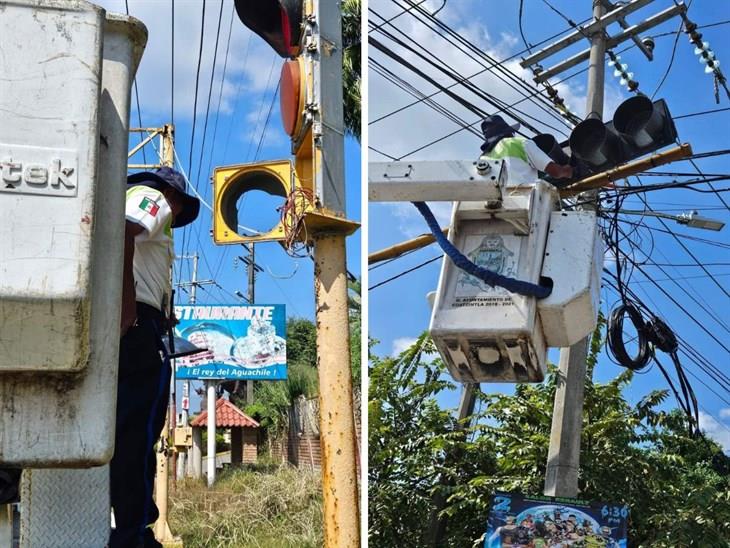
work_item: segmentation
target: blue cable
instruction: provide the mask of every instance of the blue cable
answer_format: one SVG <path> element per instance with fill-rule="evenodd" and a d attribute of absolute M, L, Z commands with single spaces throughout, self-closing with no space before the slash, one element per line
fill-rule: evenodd
<path fill-rule="evenodd" d="M 424 218 L 437 242 L 444 252 L 458 268 L 474 276 L 492 286 L 502 287 L 513 293 L 540 299 L 548 297 L 552 293 L 552 288 L 531 283 L 504 276 L 477 265 L 472 262 L 456 248 L 452 244 L 443 233 L 431 210 L 425 202 L 412 202 Z"/>

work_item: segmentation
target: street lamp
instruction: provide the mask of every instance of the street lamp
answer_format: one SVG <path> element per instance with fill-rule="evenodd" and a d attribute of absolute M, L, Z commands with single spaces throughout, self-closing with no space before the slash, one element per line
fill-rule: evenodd
<path fill-rule="evenodd" d="M 716 231 L 724 229 L 725 223 L 721 221 L 697 215 L 698 211 L 694 210 L 687 213 L 683 213 L 679 215 L 672 215 L 664 213 L 641 210 L 619 210 L 619 213 L 623 214 L 647 216 L 668 219 L 690 227 Z"/>

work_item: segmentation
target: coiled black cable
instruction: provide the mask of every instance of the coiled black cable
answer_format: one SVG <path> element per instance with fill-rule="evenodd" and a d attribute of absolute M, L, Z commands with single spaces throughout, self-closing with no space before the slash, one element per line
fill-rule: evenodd
<path fill-rule="evenodd" d="M 607 332 L 607 344 L 610 351 L 619 364 L 634 371 L 642 370 L 646 366 L 653 355 L 646 323 L 637 307 L 630 302 L 625 302 L 613 309 L 609 318 Z M 626 349 L 623 333 L 624 320 L 627 315 L 637 332 L 637 354 L 631 357 Z"/>

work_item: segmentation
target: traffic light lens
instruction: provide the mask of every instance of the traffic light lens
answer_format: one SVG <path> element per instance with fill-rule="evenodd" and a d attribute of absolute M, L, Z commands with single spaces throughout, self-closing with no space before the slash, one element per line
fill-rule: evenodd
<path fill-rule="evenodd" d="M 590 118 L 578 124 L 571 134 L 569 141 L 572 154 L 595 169 L 616 164 L 620 158 L 620 143 L 617 135 L 607 128 L 599 118 Z"/>
<path fill-rule="evenodd" d="M 234 0 L 235 8 L 240 19 L 245 25 L 259 35 L 283 57 L 292 57 L 299 54 L 302 29 L 302 0 Z"/>
<path fill-rule="evenodd" d="M 613 121 L 615 129 L 637 147 L 646 147 L 660 138 L 663 132 L 664 118 L 662 113 L 649 98 L 642 96 L 635 96 L 623 102 L 617 109 L 614 115 Z"/>
<path fill-rule="evenodd" d="M 555 162 L 561 165 L 565 165 L 569 163 L 569 158 L 562 149 L 554 136 L 550 134 L 539 134 L 532 139 L 538 147 L 549 157 Z"/>
<path fill-rule="evenodd" d="M 283 127 L 289 136 L 295 136 L 299 133 L 303 120 L 304 103 L 305 95 L 304 82 L 302 77 L 304 73 L 303 68 L 303 61 L 300 57 L 295 60 L 290 60 L 285 62 L 282 67 L 280 82 L 280 108 Z"/>
<path fill-rule="evenodd" d="M 246 171 L 237 176 L 227 184 L 221 195 L 219 204 L 222 220 L 232 233 L 249 236 L 253 233 L 261 233 L 269 231 L 278 220 L 277 207 L 283 204 L 287 195 L 286 187 L 278 175 L 270 171 L 261 169 L 257 170 Z M 249 218 L 241 218 L 244 197 L 247 202 L 247 211 L 251 212 Z M 268 221 L 272 226 L 260 229 L 251 226 L 259 225 Z M 273 223 L 271 221 L 272 215 L 275 215 Z"/>

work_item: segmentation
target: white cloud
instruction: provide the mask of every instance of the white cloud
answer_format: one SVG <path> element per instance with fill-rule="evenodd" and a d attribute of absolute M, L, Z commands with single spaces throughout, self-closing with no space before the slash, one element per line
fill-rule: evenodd
<path fill-rule="evenodd" d="M 700 411 L 699 416 L 699 421 L 700 429 L 704 431 L 707 435 L 720 444 L 724 451 L 726 452 L 730 451 L 730 425 L 724 422 L 720 422 L 712 416 L 704 412 Z M 730 418 L 730 409 L 721 409 L 720 416 L 723 418 Z"/>
<path fill-rule="evenodd" d="M 399 203 L 390 203 L 385 205 L 391 212 L 394 217 L 398 221 L 397 226 L 401 233 L 408 238 L 412 238 L 422 234 L 429 233 L 429 229 L 424 219 L 420 213 L 411 203 L 405 202 Z M 449 226 L 452 208 L 452 202 L 429 202 L 428 204 L 432 212 L 441 226 Z"/>
<path fill-rule="evenodd" d="M 233 111 L 238 91 L 240 95 L 253 94 L 252 100 L 241 101 L 242 114 L 258 110 L 260 91 L 275 89 L 281 61 L 266 44 L 247 29 L 233 12 L 233 3 L 224 2 L 211 104 L 211 111 L 216 107 L 224 62 L 229 25 L 233 16 L 225 82 L 222 89 L 221 112 L 227 114 Z M 143 22 L 149 31 L 148 40 L 137 75 L 137 79 L 144 118 L 166 122 L 170 115 L 171 47 L 170 0 L 129 0 L 129 13 Z M 175 89 L 175 120 L 192 118 L 195 92 L 196 73 L 201 27 L 201 3 L 177 3 L 175 13 Z M 206 110 L 218 18 L 219 3 L 208 3 L 205 15 L 204 43 L 199 78 L 197 112 L 200 117 Z M 126 13 L 123 0 L 96 0 L 107 12 Z"/>
<path fill-rule="evenodd" d="M 393 340 L 392 347 L 392 355 L 396 356 L 403 352 L 415 343 L 418 339 L 411 337 L 401 337 Z"/>
<path fill-rule="evenodd" d="M 393 340 L 392 345 L 392 356 L 397 356 L 417 342 L 417 338 L 413 337 L 401 337 Z M 431 363 L 438 355 L 438 353 L 424 353 L 421 358 L 421 362 L 426 363 Z"/>
<path fill-rule="evenodd" d="M 720 408 L 719 414 L 720 418 L 725 418 L 730 419 L 730 408 L 722 408 L 721 410 Z"/>

